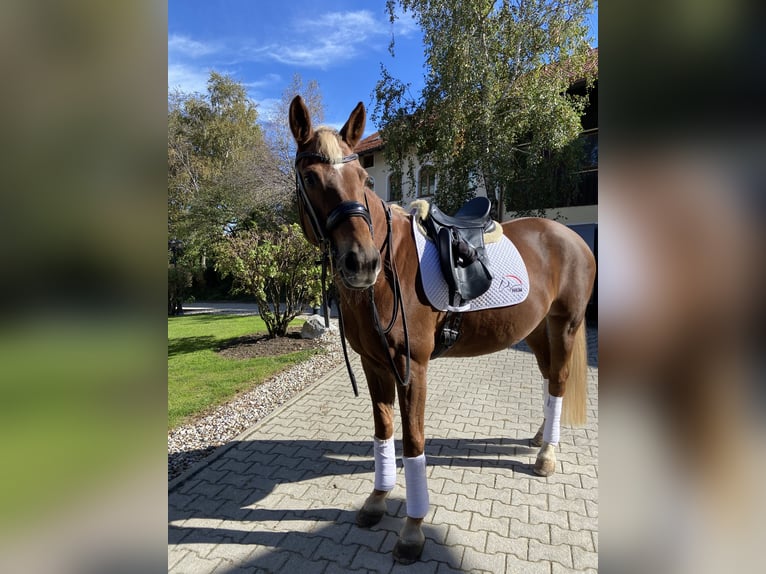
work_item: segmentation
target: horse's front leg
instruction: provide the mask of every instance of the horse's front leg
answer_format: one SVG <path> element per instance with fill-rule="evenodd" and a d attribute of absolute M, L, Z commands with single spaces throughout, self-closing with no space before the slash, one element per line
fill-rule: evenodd
<path fill-rule="evenodd" d="M 410 564 L 420 559 L 425 543 L 425 539 L 422 529 L 422 523 L 429 510 L 429 495 L 427 485 L 424 430 L 424 424 L 426 393 L 426 366 L 413 362 L 410 382 L 407 387 L 398 386 L 403 432 L 403 462 L 405 474 L 407 518 L 393 551 L 394 559 L 403 564 Z"/>
<path fill-rule="evenodd" d="M 382 519 L 387 509 L 386 499 L 396 483 L 396 458 L 394 438 L 393 406 L 395 397 L 395 383 L 387 373 L 381 372 L 363 360 L 363 366 L 366 376 L 373 407 L 374 429 L 374 488 L 372 492 L 367 498 L 355 517 L 357 525 L 364 528 L 372 527 Z"/>

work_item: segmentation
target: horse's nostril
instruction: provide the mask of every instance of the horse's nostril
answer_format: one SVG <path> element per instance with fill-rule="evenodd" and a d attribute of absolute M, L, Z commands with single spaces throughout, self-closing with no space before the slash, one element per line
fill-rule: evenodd
<path fill-rule="evenodd" d="M 348 272 L 353 273 L 357 273 L 360 268 L 359 259 L 357 255 L 353 252 L 349 252 L 346 256 L 343 261 L 345 267 Z"/>

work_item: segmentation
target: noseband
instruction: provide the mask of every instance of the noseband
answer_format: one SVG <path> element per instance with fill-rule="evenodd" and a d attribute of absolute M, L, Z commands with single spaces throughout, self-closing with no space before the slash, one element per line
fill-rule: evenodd
<path fill-rule="evenodd" d="M 301 152 L 296 154 L 295 162 L 296 180 L 296 191 L 300 207 L 307 215 L 316 238 L 324 250 L 331 244 L 330 233 L 343 222 L 353 217 L 359 217 L 364 218 L 372 234 L 372 222 L 368 207 L 356 201 L 343 201 L 332 210 L 327 217 L 326 221 L 323 225 L 317 215 L 308 197 L 302 175 L 296 166 L 300 159 L 307 158 L 315 159 L 322 163 L 331 165 L 347 163 L 358 159 L 358 155 L 353 153 L 338 160 L 333 160 L 325 155 L 314 152 Z"/>

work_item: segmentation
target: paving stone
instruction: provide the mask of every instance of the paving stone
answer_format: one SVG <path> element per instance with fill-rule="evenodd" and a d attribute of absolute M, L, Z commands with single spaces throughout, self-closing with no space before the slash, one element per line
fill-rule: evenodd
<path fill-rule="evenodd" d="M 478 513 L 486 516 L 490 516 L 492 511 L 492 500 L 477 500 L 473 497 L 463 496 L 457 496 L 455 507 L 455 512 Z"/>
<path fill-rule="evenodd" d="M 522 560 L 512 554 L 508 554 L 506 557 L 506 572 L 517 574 L 551 574 L 551 564 L 547 561 L 541 561 L 531 562 L 526 560 Z"/>
<path fill-rule="evenodd" d="M 223 562 L 219 559 L 215 560 L 209 560 L 194 553 L 195 552 L 191 552 L 173 566 L 174 567 L 168 571 L 180 574 L 210 574 Z"/>
<path fill-rule="evenodd" d="M 562 528 L 568 528 L 569 524 L 568 516 L 565 511 L 561 511 L 555 512 L 543 510 L 535 507 L 530 507 L 530 524 L 540 524 L 557 525 Z"/>
<path fill-rule="evenodd" d="M 575 568 L 582 569 L 589 568 L 598 569 L 598 554 L 594 551 L 587 551 L 577 546 L 573 546 L 572 550 Z"/>
<path fill-rule="evenodd" d="M 505 572 L 506 554 L 487 554 L 482 552 L 478 552 L 470 547 L 465 550 L 461 567 L 466 572 L 486 572 L 490 574 L 495 574 L 501 572 Z"/>
<path fill-rule="evenodd" d="M 573 530 L 562 528 L 556 525 L 551 525 L 551 544 L 558 545 L 564 544 L 570 546 L 578 546 L 587 551 L 594 552 L 595 550 L 591 531 L 587 530 Z"/>
<path fill-rule="evenodd" d="M 545 543 L 550 543 L 550 528 L 548 524 L 533 524 L 526 522 L 522 522 L 516 519 L 511 519 L 510 530 L 510 537 L 518 536 L 533 539 Z"/>
<path fill-rule="evenodd" d="M 386 530 L 381 530 L 376 527 L 368 529 L 364 528 L 354 527 L 349 530 L 343 541 L 344 544 L 355 545 L 363 545 L 372 550 L 379 551 L 382 547 L 385 539 L 388 533 Z"/>
<path fill-rule="evenodd" d="M 382 574 L 387 574 L 392 571 L 394 564 L 394 560 L 390 553 L 386 553 L 374 551 L 366 547 L 360 547 L 350 567 L 351 570 L 361 570 L 367 572 L 376 572 Z"/>
<path fill-rule="evenodd" d="M 567 567 L 573 567 L 572 550 L 570 546 L 566 545 L 561 545 L 543 544 L 537 540 L 531 539 L 529 546 L 529 557 L 530 561 L 550 561 L 557 562 Z"/>
<path fill-rule="evenodd" d="M 513 554 L 519 558 L 524 560 L 528 559 L 529 538 L 519 537 L 500 536 L 493 532 L 488 533 L 486 549 L 487 553 L 495 554 L 500 553 L 509 554 Z"/>
<path fill-rule="evenodd" d="M 470 530 L 481 530 L 489 532 L 493 532 L 501 536 L 508 536 L 510 527 L 510 519 L 506 517 L 491 518 L 479 513 L 473 513 L 471 517 L 470 526 Z"/>
<path fill-rule="evenodd" d="M 454 525 L 450 525 L 446 542 L 447 545 L 458 545 L 472 548 L 479 552 L 485 552 L 488 533 L 485 531 L 476 531 L 464 529 Z"/>

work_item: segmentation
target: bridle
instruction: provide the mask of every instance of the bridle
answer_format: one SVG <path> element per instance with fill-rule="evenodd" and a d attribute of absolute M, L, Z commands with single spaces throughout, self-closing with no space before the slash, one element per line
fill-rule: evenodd
<path fill-rule="evenodd" d="M 331 254 L 335 255 L 330 233 L 340 224 L 353 217 L 360 217 L 365 220 L 374 240 L 374 231 L 366 195 L 364 205 L 356 201 L 344 201 L 337 205 L 328 215 L 323 226 L 308 196 L 303 178 L 297 164 L 300 159 L 310 158 L 326 164 L 333 165 L 352 162 L 358 159 L 358 154 L 353 153 L 336 160 L 316 152 L 298 152 L 295 158 L 296 192 L 299 209 L 307 216 L 322 253 L 322 274 L 321 285 L 325 326 L 329 328 L 329 316 L 326 284 L 327 268 L 332 265 Z M 387 237 L 381 251 L 388 245 L 388 259 L 384 261 L 385 269 L 391 274 L 394 299 L 394 307 L 392 319 L 386 328 L 382 329 L 372 286 L 368 289 L 373 316 L 373 320 L 383 345 L 387 357 L 398 382 L 404 386 L 409 385 L 410 373 L 410 345 L 403 300 L 398 275 L 393 257 L 392 224 L 390 208 L 381 200 L 385 210 L 387 222 Z M 406 349 L 406 363 L 405 376 L 401 377 L 388 349 L 388 344 L 385 337 L 393 327 L 401 307 L 403 329 Z M 358 396 L 358 386 L 348 358 L 342 313 L 339 303 L 339 329 L 345 361 L 355 396 Z M 306 236 L 308 235 L 301 218 L 300 223 Z"/>
<path fill-rule="evenodd" d="M 372 234 L 372 222 L 368 207 L 356 201 L 343 201 L 328 214 L 326 223 L 322 225 L 309 199 L 303 178 L 297 166 L 299 159 L 310 158 L 326 164 L 333 165 L 347 163 L 358 159 L 358 155 L 353 153 L 336 160 L 315 152 L 298 152 L 295 159 L 296 189 L 299 207 L 307 215 L 315 237 L 319 243 L 323 252 L 331 247 L 330 233 L 340 224 L 351 217 L 362 217 L 366 222 Z"/>

